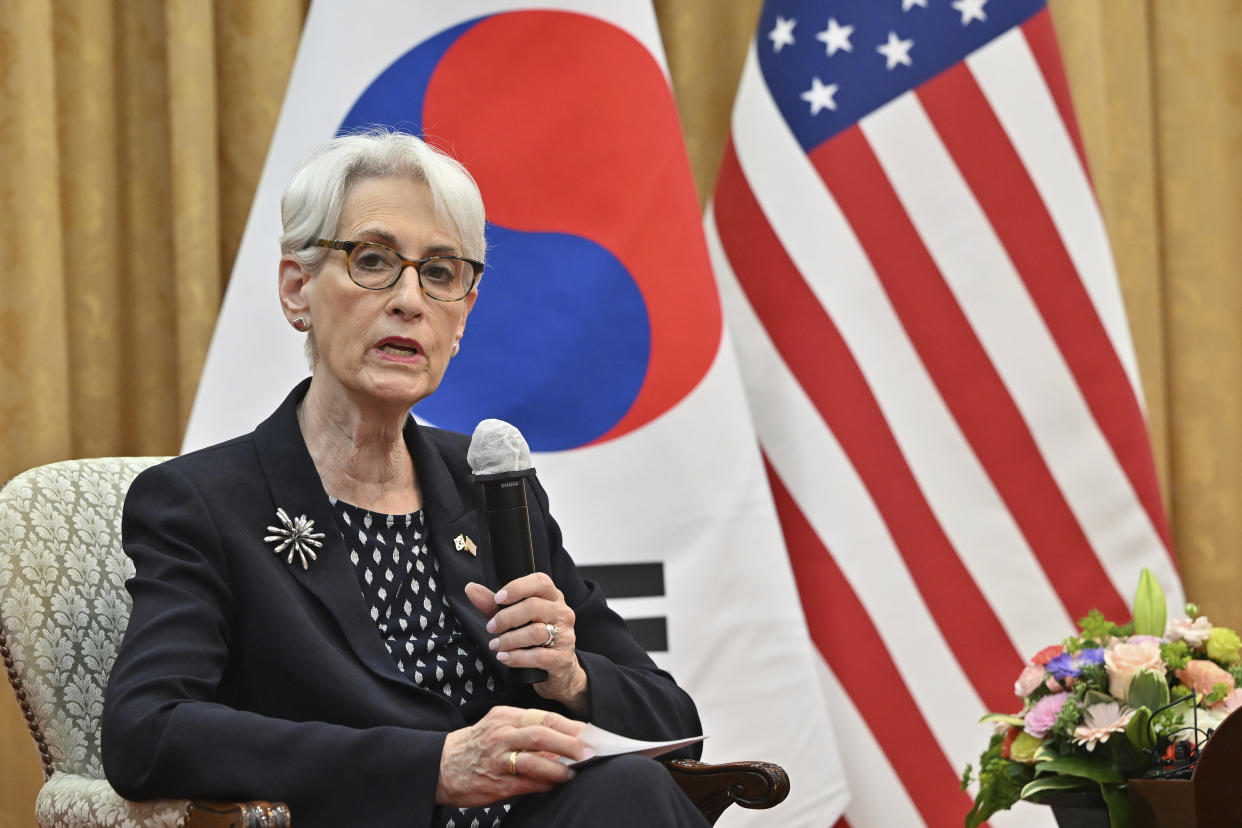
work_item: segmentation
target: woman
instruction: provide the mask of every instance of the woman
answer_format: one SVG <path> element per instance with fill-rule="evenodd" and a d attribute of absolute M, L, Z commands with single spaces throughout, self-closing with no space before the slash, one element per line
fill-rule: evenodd
<path fill-rule="evenodd" d="M 657 762 L 631 757 L 601 761 L 576 774 L 556 759 L 591 756 L 577 736 L 586 721 L 638 739 L 670 739 L 700 732 L 694 704 L 641 650 L 595 586 L 578 577 L 536 478 L 527 478 L 537 572 L 492 590 L 483 585 L 488 540 L 479 487 L 469 481 L 466 436 L 415 425 L 409 408 L 435 391 L 466 330 L 485 256 L 484 214 L 477 188 L 462 166 L 407 134 L 377 133 L 340 137 L 316 151 L 299 169 L 281 201 L 284 227 L 278 282 L 282 310 L 293 328 L 305 332 L 313 372 L 254 433 L 153 467 L 133 482 L 123 517 L 124 546 L 135 563 L 132 618 L 110 679 L 103 718 L 103 754 L 108 779 L 126 797 L 262 798 L 287 801 L 298 825 L 512 826 L 558 824 L 706 825 Z M 512 667 L 542 667 L 549 678 L 532 686 L 511 680 Z"/>

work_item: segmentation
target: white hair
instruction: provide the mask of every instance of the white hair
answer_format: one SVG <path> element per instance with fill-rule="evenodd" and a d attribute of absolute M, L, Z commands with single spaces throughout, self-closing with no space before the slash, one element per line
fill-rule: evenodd
<path fill-rule="evenodd" d="M 299 166 L 281 198 L 282 228 L 280 252 L 293 258 L 309 273 L 317 274 L 329 251 L 326 247 L 309 246 L 314 238 L 335 238 L 343 207 L 351 188 L 362 179 L 389 177 L 402 177 L 428 184 L 436 217 L 458 240 L 464 256 L 483 262 L 486 256 L 485 213 L 478 185 L 461 163 L 413 135 L 381 127 L 374 127 L 335 138 L 317 147 Z M 306 352 L 313 371 L 315 359 L 315 344 L 312 330 L 306 339 Z"/>
<path fill-rule="evenodd" d="M 334 238 L 343 207 L 351 187 L 361 179 L 395 176 L 425 182 L 430 190 L 436 216 L 459 241 L 464 256 L 484 262 L 486 253 L 484 208 L 477 184 L 461 163 L 412 135 L 378 127 L 334 138 L 315 149 L 299 166 L 281 199 L 283 233 L 280 239 L 281 253 L 295 258 L 307 271 L 315 274 L 329 251 L 323 247 L 308 247 L 313 238 Z"/>

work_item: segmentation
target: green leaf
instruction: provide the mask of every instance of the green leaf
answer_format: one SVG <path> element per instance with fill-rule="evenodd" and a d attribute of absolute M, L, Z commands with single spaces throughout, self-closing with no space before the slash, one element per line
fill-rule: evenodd
<path fill-rule="evenodd" d="M 1044 743 L 1036 752 L 1034 758 L 1037 764 L 1053 760 L 1060 757 L 1060 755 L 1053 746 L 1051 740 Z"/>
<path fill-rule="evenodd" d="M 1114 703 L 1119 701 L 1109 694 L 1093 689 L 1088 689 L 1083 697 L 1083 704 L 1087 707 L 1098 704 Z"/>
<path fill-rule="evenodd" d="M 1127 792 L 1122 788 L 1109 785 L 1101 785 L 1100 790 L 1108 809 L 1110 824 L 1110 828 L 1130 828 L 1130 810 Z"/>
<path fill-rule="evenodd" d="M 1099 783 L 1122 784 L 1123 778 L 1104 756 L 1075 756 L 1064 756 L 1038 763 L 1035 767 L 1036 775 L 1047 772 L 1080 777 Z"/>
<path fill-rule="evenodd" d="M 1231 689 L 1226 683 L 1216 683 L 1208 695 L 1204 699 L 1205 706 L 1212 706 L 1222 701 L 1229 693 Z"/>
<path fill-rule="evenodd" d="M 1021 798 L 1037 802 L 1042 795 L 1058 791 L 1081 790 L 1094 788 L 1095 784 L 1090 780 L 1075 776 L 1057 775 L 1050 775 L 1036 778 L 1022 789 Z"/>
<path fill-rule="evenodd" d="M 1113 697 L 1107 693 L 1109 682 L 1106 665 L 1102 664 L 1087 664 L 1082 666 L 1078 682 L 1086 686 L 1086 692 L 1096 691 L 1095 701 L 1089 703 L 1098 703 L 1103 700 L 1112 701 Z"/>
<path fill-rule="evenodd" d="M 966 828 L 977 828 L 995 812 L 1008 809 L 1019 800 L 1020 790 L 1035 777 L 1033 767 L 1005 759 L 1001 756 L 1003 734 L 993 734 L 988 747 L 981 756 L 977 774 L 979 792 L 970 811 L 966 817 Z"/>
<path fill-rule="evenodd" d="M 1156 745 L 1151 732 L 1150 724 L 1152 716 L 1151 712 L 1147 707 L 1143 706 L 1138 708 L 1126 727 L 1125 735 L 1136 750 L 1141 751 L 1154 749 Z"/>
<path fill-rule="evenodd" d="M 1082 632 L 1082 638 L 1097 641 L 1097 642 L 1113 634 L 1115 625 L 1104 617 L 1100 610 L 1091 608 L 1088 615 L 1078 620 L 1078 624 Z"/>
<path fill-rule="evenodd" d="M 1024 719 L 1020 716 L 1009 714 L 993 713 L 989 713 L 979 718 L 981 723 L 988 722 L 1003 723 L 1011 726 L 1020 727 L 1024 726 Z"/>
<path fill-rule="evenodd" d="M 1159 584 L 1149 569 L 1143 568 L 1141 572 L 1138 586 L 1135 594 L 1133 615 L 1135 634 L 1161 637 L 1164 633 L 1166 622 L 1167 608 L 1164 594 Z"/>
<path fill-rule="evenodd" d="M 1184 640 L 1175 642 L 1164 642 L 1160 644 L 1162 660 L 1167 664 L 1170 671 L 1174 671 L 1185 667 L 1191 658 L 1191 651 L 1189 646 Z"/>

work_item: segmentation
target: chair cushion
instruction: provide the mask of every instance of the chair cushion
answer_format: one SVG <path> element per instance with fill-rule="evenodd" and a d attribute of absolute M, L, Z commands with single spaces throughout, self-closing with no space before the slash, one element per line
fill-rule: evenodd
<path fill-rule="evenodd" d="M 135 571 L 120 543 L 121 507 L 130 483 L 141 470 L 165 458 L 143 457 L 76 460 L 46 465 L 21 474 L 0 489 L 0 630 L 6 638 L 17 676 L 45 739 L 55 771 L 102 779 L 99 727 L 105 686 L 127 623 L 131 604 L 124 583 Z"/>
<path fill-rule="evenodd" d="M 57 772 L 42 786 L 36 801 L 36 820 L 40 826 L 63 828 L 98 828 L 105 826 L 120 828 L 171 828 L 184 825 L 189 801 L 163 799 L 138 803 L 125 800 L 114 791 L 105 780 Z"/>

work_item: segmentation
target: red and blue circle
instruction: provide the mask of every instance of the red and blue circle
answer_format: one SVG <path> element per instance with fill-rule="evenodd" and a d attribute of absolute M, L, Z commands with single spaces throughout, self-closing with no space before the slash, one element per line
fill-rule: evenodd
<path fill-rule="evenodd" d="M 467 21 L 425 40 L 393 62 L 362 93 L 340 127 L 341 132 L 379 123 L 423 135 L 465 163 L 480 185 L 489 217 L 487 270 L 461 347 L 438 391 L 416 407 L 421 419 L 468 433 L 481 418 L 496 417 L 516 424 L 535 451 L 565 450 L 613 439 L 644 426 L 677 404 L 703 379 L 719 348 L 722 326 L 719 302 L 701 230 L 700 215 L 674 105 L 665 76 L 647 49 L 627 32 L 597 18 L 565 11 L 504 12 Z"/>

